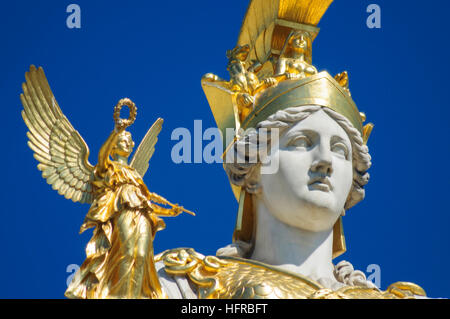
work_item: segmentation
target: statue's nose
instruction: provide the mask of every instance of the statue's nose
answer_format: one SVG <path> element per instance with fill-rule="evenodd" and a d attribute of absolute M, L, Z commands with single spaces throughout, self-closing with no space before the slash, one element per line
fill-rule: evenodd
<path fill-rule="evenodd" d="M 311 171 L 328 175 L 328 176 L 332 174 L 333 172 L 332 161 L 331 150 L 326 147 L 327 146 L 321 145 L 320 145 L 318 151 L 317 149 L 316 157 L 311 166 Z"/>
<path fill-rule="evenodd" d="M 331 163 L 332 162 L 321 160 L 314 162 L 311 168 L 311 171 L 323 174 L 328 176 L 332 174 L 333 170 Z"/>

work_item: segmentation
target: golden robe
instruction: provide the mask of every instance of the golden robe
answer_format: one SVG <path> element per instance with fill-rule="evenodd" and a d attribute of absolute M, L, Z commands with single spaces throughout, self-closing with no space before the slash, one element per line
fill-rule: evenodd
<path fill-rule="evenodd" d="M 86 248 L 86 259 L 66 291 L 65 296 L 69 298 L 164 298 L 155 270 L 153 248 L 152 243 L 156 232 L 166 227 L 163 221 L 154 214 L 154 205 L 150 200 L 151 196 L 141 177 L 132 167 L 108 159 L 102 174 L 96 167 L 93 186 L 95 196 L 91 207 L 80 230 L 82 232 L 91 227 L 95 227 L 93 235 Z"/>

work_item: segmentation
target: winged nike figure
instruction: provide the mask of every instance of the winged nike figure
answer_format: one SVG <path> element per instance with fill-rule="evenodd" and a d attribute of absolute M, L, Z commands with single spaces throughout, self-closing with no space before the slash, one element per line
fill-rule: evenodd
<path fill-rule="evenodd" d="M 135 104 L 129 99 L 121 99 L 114 109 L 115 127 L 99 151 L 97 166 L 93 166 L 88 162 L 89 149 L 86 143 L 61 110 L 51 90 L 42 68 L 31 66 L 29 72 L 25 73 L 26 82 L 22 84 L 23 92 L 20 97 L 23 105 L 22 116 L 29 130 L 27 134 L 29 147 L 34 151 L 34 158 L 39 162 L 38 167 L 48 184 L 61 195 L 75 202 L 92 204 L 80 229 L 80 233 L 95 226 L 93 235 L 86 248 L 86 259 L 74 277 L 65 294 L 68 298 L 164 298 L 156 272 L 154 263 L 153 244 L 155 233 L 165 227 L 164 221 L 157 216 L 176 216 L 183 212 L 193 213 L 149 191 L 143 181 L 143 177 L 147 171 L 163 122 L 161 118 L 157 119 L 146 134 L 129 163 L 128 159 L 134 147 L 134 143 L 129 132 L 124 130 L 135 122 L 137 111 Z M 120 112 L 123 106 L 128 106 L 130 115 L 128 119 L 120 119 Z"/>

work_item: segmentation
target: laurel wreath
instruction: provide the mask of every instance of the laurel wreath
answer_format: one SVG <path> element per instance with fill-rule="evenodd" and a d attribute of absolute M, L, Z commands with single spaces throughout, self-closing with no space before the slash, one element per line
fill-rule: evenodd
<path fill-rule="evenodd" d="M 124 98 L 120 100 L 119 101 L 115 107 L 113 116 L 115 124 L 118 127 L 123 125 L 123 126 L 127 127 L 133 124 L 136 118 L 137 112 L 137 108 L 134 102 L 133 102 L 128 98 Z M 123 107 L 123 106 L 127 106 L 129 109 L 129 115 L 128 119 L 121 119 L 120 116 L 121 111 Z"/>

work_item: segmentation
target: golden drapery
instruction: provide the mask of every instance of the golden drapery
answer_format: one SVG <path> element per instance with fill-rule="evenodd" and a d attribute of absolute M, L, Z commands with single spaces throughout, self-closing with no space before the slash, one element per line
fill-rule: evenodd
<path fill-rule="evenodd" d="M 93 235 L 86 248 L 86 259 L 66 291 L 65 296 L 69 298 L 165 298 L 159 283 L 154 265 L 153 240 L 156 232 L 166 227 L 163 220 L 156 216 L 155 212 L 165 215 L 172 215 L 169 211 L 151 202 L 152 194 L 148 190 L 141 177 L 132 167 L 109 159 L 113 138 L 118 135 L 114 131 L 102 148 L 99 163 L 95 169 L 93 185 L 95 195 L 94 200 L 82 226 L 80 232 L 95 226 Z"/>

